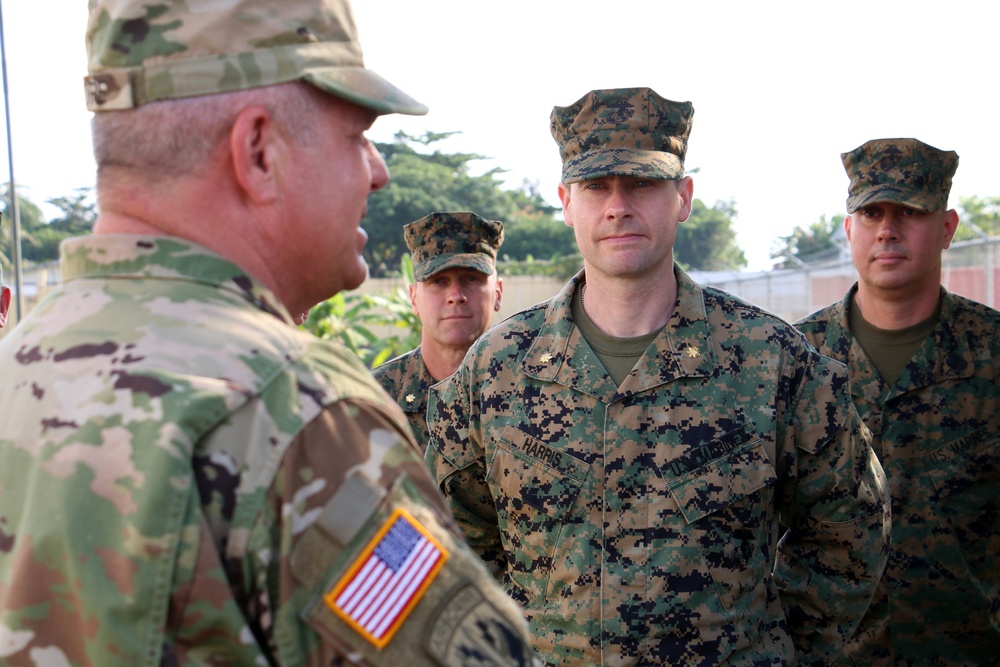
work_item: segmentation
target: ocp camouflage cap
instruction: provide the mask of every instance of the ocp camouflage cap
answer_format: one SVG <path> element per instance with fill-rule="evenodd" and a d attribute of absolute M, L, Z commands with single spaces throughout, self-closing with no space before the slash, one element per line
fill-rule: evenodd
<path fill-rule="evenodd" d="M 682 178 L 684 174 L 684 163 L 694 112 L 692 103 L 667 100 L 646 87 L 597 90 L 592 91 L 570 106 L 553 108 L 550 118 L 552 135 L 559 146 L 563 163 L 562 182 L 569 183 L 608 176 L 643 176 L 654 179 L 671 180 Z"/>
<path fill-rule="evenodd" d="M 925 212 L 946 208 L 953 177 L 957 169 L 959 158 L 956 152 L 940 150 L 913 138 L 874 139 L 849 152 L 840 155 L 850 181 L 847 209 L 850 214 L 869 204 L 883 201 L 892 202 Z"/>
<path fill-rule="evenodd" d="M 89 65 L 85 82 L 88 110 L 95 111 L 130 109 L 153 101 L 235 91 L 303 80 L 326 92 L 381 113 L 425 114 L 428 108 L 365 67 L 352 11 L 347 0 L 120 0 L 89 0 L 89 21 L 86 37 Z"/>
<path fill-rule="evenodd" d="M 497 252 L 504 239 L 504 229 L 500 221 L 486 219 L 472 212 L 435 212 L 404 226 L 405 241 L 412 255 L 415 280 L 422 281 L 436 273 L 449 268 L 466 267 L 488 275 L 494 274 Z"/>

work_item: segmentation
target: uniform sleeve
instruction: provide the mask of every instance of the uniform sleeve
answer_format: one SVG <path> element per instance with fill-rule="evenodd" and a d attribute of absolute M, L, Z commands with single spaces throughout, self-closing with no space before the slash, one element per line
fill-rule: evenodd
<path fill-rule="evenodd" d="M 501 545 L 497 513 L 486 478 L 485 450 L 481 441 L 481 434 L 470 394 L 471 379 L 468 367 L 464 362 L 456 373 L 429 389 L 427 419 L 429 442 L 425 454 L 425 463 L 446 499 L 450 510 L 469 544 L 496 576 L 507 569 L 505 552 Z"/>
<path fill-rule="evenodd" d="M 779 511 L 785 532 L 779 544 L 774 573 L 800 664 L 827 664 L 853 632 L 868 607 L 887 562 L 890 534 L 890 507 L 885 476 L 870 444 L 870 435 L 851 402 L 846 367 L 809 350 L 801 356 L 797 378 L 799 388 L 789 406 Z"/>
<path fill-rule="evenodd" d="M 412 450 L 411 436 L 381 406 L 361 401 L 338 401 L 327 408 L 291 442 L 264 505 L 265 513 L 255 522 L 244 557 L 249 615 L 264 621 L 260 631 L 267 636 L 279 665 L 460 665 L 468 651 L 500 656 L 500 665 L 532 664 L 526 625 L 517 606 L 508 599 L 479 559 L 463 541 L 420 457 Z"/>

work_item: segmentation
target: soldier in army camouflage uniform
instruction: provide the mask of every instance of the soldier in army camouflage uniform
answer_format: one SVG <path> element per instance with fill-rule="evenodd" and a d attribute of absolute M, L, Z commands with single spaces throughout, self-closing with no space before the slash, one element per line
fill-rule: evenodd
<path fill-rule="evenodd" d="M 846 368 L 819 355 L 793 327 L 754 306 L 695 282 L 672 261 L 676 225 L 689 215 L 693 185 L 682 169 L 693 113 L 691 103 L 668 101 L 647 88 L 592 91 L 572 106 L 554 108 L 550 123 L 565 165 L 559 191 L 567 224 L 573 227 L 585 267 L 555 298 L 513 316 L 481 337 L 453 376 L 432 388 L 427 417 L 431 440 L 425 457 L 470 542 L 527 612 L 536 647 L 549 664 L 660 664 L 699 665 L 824 664 L 837 653 L 864 613 L 885 563 L 890 529 L 884 478 L 850 398 Z"/>
<path fill-rule="evenodd" d="M 387 184 L 386 166 L 364 134 L 379 113 L 424 113 L 425 108 L 364 67 L 350 8 L 343 0 L 195 0 L 166 4 L 92 0 L 88 38 L 100 215 L 93 235 L 62 244 L 62 283 L 0 343 L 0 402 L 10 416 L 0 430 L 0 665 L 524 665 L 531 661 L 527 627 L 520 612 L 461 537 L 423 464 L 403 415 L 344 346 L 322 342 L 296 328 L 293 315 L 365 278 L 360 223 L 369 193 Z"/>
<path fill-rule="evenodd" d="M 949 247 L 960 219 L 946 204 L 959 156 L 911 138 L 873 140 L 841 156 L 850 180 L 845 227 L 859 279 L 842 300 L 798 322 L 799 327 L 821 352 L 848 364 L 854 403 L 874 435 L 873 446 L 885 469 L 892 500 L 893 538 L 887 569 L 870 608 L 847 648 L 844 665 L 1000 665 L 1000 508 L 1000 387 L 997 362 L 1000 357 L 1000 312 L 944 290 L 941 285 L 942 251 Z"/>
<path fill-rule="evenodd" d="M 500 310 L 503 284 L 496 272 L 496 254 L 503 241 L 503 223 L 485 219 L 472 212 L 436 212 L 404 226 L 404 237 L 413 259 L 415 283 L 408 286 L 412 309 L 421 321 L 421 344 L 414 350 L 389 361 L 373 370 L 374 377 L 400 406 L 406 415 L 419 447 L 423 450 L 427 443 L 426 412 L 428 390 L 431 385 L 451 375 L 457 368 L 471 344 L 490 326 L 493 313 Z"/>

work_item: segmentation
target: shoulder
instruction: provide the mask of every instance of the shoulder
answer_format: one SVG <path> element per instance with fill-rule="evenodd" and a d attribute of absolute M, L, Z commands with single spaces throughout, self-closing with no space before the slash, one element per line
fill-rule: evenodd
<path fill-rule="evenodd" d="M 419 347 L 406 353 L 389 360 L 375 368 L 370 372 L 379 383 L 383 385 L 399 382 L 405 375 L 410 362 L 415 358 L 419 358 Z"/>
<path fill-rule="evenodd" d="M 701 286 L 707 318 L 715 331 L 725 330 L 729 335 L 772 345 L 799 345 L 803 340 L 801 332 L 779 316 L 741 298 L 720 289 L 708 286 Z"/>
<path fill-rule="evenodd" d="M 537 335 L 545 321 L 547 309 L 551 302 L 547 301 L 532 306 L 516 313 L 487 330 L 473 345 L 469 350 L 475 354 L 492 355 L 505 350 L 516 349 L 526 350 L 530 343 Z"/>

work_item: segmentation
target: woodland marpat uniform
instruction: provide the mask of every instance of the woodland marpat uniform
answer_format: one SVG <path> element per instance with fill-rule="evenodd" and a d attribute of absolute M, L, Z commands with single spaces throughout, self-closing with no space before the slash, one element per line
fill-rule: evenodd
<path fill-rule="evenodd" d="M 128 236 L 96 236 L 63 243 L 63 282 L 0 342 L 0 403 L 4 410 L 0 438 L 0 665 L 294 665 L 369 664 L 479 665 L 469 655 L 490 655 L 482 664 L 529 664 L 523 619 L 458 535 L 417 453 L 402 416 L 349 351 L 298 330 L 274 296 L 233 264 L 181 239 Z M 378 626 L 345 597 L 360 568 L 378 555 L 390 570 L 418 547 L 429 556 L 429 570 L 413 578 L 415 606 L 382 607 Z M 357 598 L 375 609 L 374 595 Z"/>
<path fill-rule="evenodd" d="M 941 314 L 936 328 L 920 346 L 895 384 L 888 386 L 848 328 L 848 316 L 854 294 L 853 288 L 843 300 L 800 321 L 797 325 L 822 353 L 848 364 L 854 403 L 873 434 L 873 446 L 885 470 L 893 506 L 893 540 L 888 565 L 871 607 L 850 647 L 853 664 L 876 665 L 931 664 L 991 665 L 1000 660 L 1000 446 L 1000 386 L 998 382 L 1000 312 L 942 289 Z"/>
<path fill-rule="evenodd" d="M 406 416 L 421 452 L 428 442 L 426 419 L 427 395 L 428 389 L 436 382 L 425 367 L 419 346 L 413 350 L 381 365 L 372 371 L 374 378 L 398 404 Z"/>
<path fill-rule="evenodd" d="M 550 301 L 524 311 L 488 331 L 472 348 L 456 374 L 430 389 L 428 462 L 470 544 L 487 561 L 528 617 L 536 648 L 550 664 L 665 664 L 694 665 L 827 664 L 863 615 L 885 562 L 890 534 L 885 479 L 850 400 L 846 368 L 817 354 L 792 327 L 757 308 L 717 290 L 701 287 L 675 266 L 679 295 L 671 319 L 619 388 L 613 382 L 571 318 L 571 303 L 581 273 Z"/>

